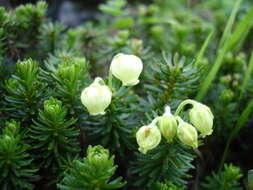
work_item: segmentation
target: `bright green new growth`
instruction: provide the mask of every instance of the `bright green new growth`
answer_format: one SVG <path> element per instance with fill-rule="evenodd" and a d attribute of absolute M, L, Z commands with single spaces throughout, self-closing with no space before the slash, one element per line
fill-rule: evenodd
<path fill-rule="evenodd" d="M 158 182 L 151 187 L 153 188 L 148 190 L 185 190 L 185 188 L 181 186 L 177 186 L 172 183 L 173 182 L 167 181 L 169 182 L 161 183 Z"/>
<path fill-rule="evenodd" d="M 52 82 L 53 88 L 56 88 L 54 95 L 58 98 L 65 104 L 71 105 L 70 107 L 70 111 L 75 117 L 83 111 L 80 99 L 80 95 L 82 90 L 89 81 L 88 66 L 87 60 L 83 57 L 77 56 L 70 52 L 60 51 L 53 55 L 49 56 L 49 57 L 45 63 L 46 70 L 45 74 L 47 79 Z"/>
<path fill-rule="evenodd" d="M 5 106 L 7 111 L 12 118 L 16 118 L 20 119 L 24 121 L 31 120 L 38 111 L 39 105 L 44 98 L 46 97 L 46 93 L 45 89 L 47 85 L 44 83 L 42 77 L 41 79 L 38 63 L 30 59 L 25 60 L 17 62 L 16 67 L 16 71 L 14 75 L 7 81 L 6 86 L 6 95 L 5 99 L 7 103 Z"/>
<path fill-rule="evenodd" d="M 47 70 L 53 72 L 52 75 L 53 79 L 56 81 L 57 95 L 59 97 L 65 102 L 74 105 L 79 104 L 80 101 L 78 96 L 80 92 L 80 91 L 83 87 L 84 83 L 87 83 L 87 62 L 85 58 L 83 57 L 76 57 L 72 58 L 71 55 L 65 55 L 65 56 L 54 59 L 58 59 L 58 62 L 54 63 L 53 58 L 49 59 L 47 63 L 46 64 Z"/>
<path fill-rule="evenodd" d="M 51 98 L 44 102 L 44 110 L 39 110 L 39 117 L 35 120 L 33 120 L 33 124 L 30 131 L 32 140 L 33 138 L 34 144 L 33 149 L 35 149 L 38 154 L 38 159 L 44 159 L 41 163 L 42 167 L 53 167 L 53 169 L 58 169 L 61 165 L 61 161 L 65 159 L 66 155 L 68 154 L 72 155 L 79 152 L 79 144 L 77 139 L 79 135 L 79 130 L 75 128 L 76 119 L 72 118 L 67 120 L 67 109 L 63 106 L 61 101 Z"/>
<path fill-rule="evenodd" d="M 117 167 L 114 163 L 114 156 L 110 156 L 109 151 L 101 146 L 99 145 L 93 147 L 89 146 L 87 150 L 87 156 L 81 160 L 74 160 L 72 168 L 70 168 L 68 172 L 65 173 L 62 182 L 57 186 L 61 190 L 77 190 L 81 189 L 90 190 L 99 190 L 114 189 L 118 189 L 124 186 L 126 182 L 122 182 L 122 177 L 118 177 L 114 179 L 111 179 L 115 173 Z"/>
<path fill-rule="evenodd" d="M 6 126 L 3 130 L 3 134 L 0 137 L 0 166 L 1 170 L 0 175 L 0 189 L 24 190 L 32 190 L 34 186 L 29 182 L 38 177 L 35 173 L 38 170 L 34 168 L 32 163 L 32 159 L 30 154 L 28 153 L 29 145 L 25 143 L 23 137 L 20 133 L 20 123 L 13 120 L 9 122 L 6 122 Z"/>
<path fill-rule="evenodd" d="M 158 181 L 163 182 L 168 180 L 172 182 L 176 185 L 183 185 L 187 184 L 186 179 L 192 176 L 186 172 L 195 167 L 191 163 L 195 156 L 189 151 L 189 147 L 187 147 L 178 141 L 174 141 L 174 143 L 168 143 L 163 141 L 158 147 L 152 150 L 146 155 L 140 153 L 136 153 L 137 159 L 136 161 L 132 163 L 130 172 L 138 176 L 134 180 L 134 186 L 139 187 L 144 186 L 149 188 L 153 185 Z"/>
<path fill-rule="evenodd" d="M 224 166 L 224 170 L 216 173 L 213 172 L 212 175 L 207 177 L 206 180 L 207 182 L 202 184 L 203 190 L 243 190 L 241 189 L 239 180 L 241 179 L 242 175 L 240 168 L 237 167 L 231 164 L 225 164 Z"/>

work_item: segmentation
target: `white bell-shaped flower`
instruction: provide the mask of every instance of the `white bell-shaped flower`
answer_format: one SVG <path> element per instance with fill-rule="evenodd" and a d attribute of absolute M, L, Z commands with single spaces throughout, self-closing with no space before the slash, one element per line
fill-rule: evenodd
<path fill-rule="evenodd" d="M 138 131 L 136 134 L 136 139 L 139 146 L 139 148 L 138 150 L 144 154 L 148 153 L 146 152 L 148 151 L 155 148 L 160 143 L 161 139 L 161 134 L 158 128 L 154 125 L 149 125 L 145 126 L 142 126 Z"/>
<path fill-rule="evenodd" d="M 91 85 L 83 90 L 81 94 L 81 101 L 83 104 L 87 109 L 91 116 L 92 115 L 96 115 L 101 114 L 101 115 L 105 114 L 105 110 L 110 104 L 112 96 L 112 93 L 108 87 L 108 86 L 105 85 L 103 79 L 97 77 Z"/>
<path fill-rule="evenodd" d="M 158 123 L 158 127 L 162 135 L 168 142 L 172 142 L 173 138 L 176 136 L 177 132 L 177 122 L 174 116 L 171 114 L 169 106 L 166 107 L 166 112 L 160 117 L 159 118 Z"/>
<path fill-rule="evenodd" d="M 129 55 L 120 53 L 115 56 L 114 57 L 111 63 L 110 69 L 113 75 L 123 83 L 123 86 L 133 86 L 139 83 L 139 79 L 138 79 L 141 73 L 143 68 L 143 64 L 141 59 L 138 57 L 134 55 Z"/>
<path fill-rule="evenodd" d="M 179 139 L 182 143 L 192 147 L 195 148 L 199 147 L 198 146 L 198 137 L 197 130 L 190 124 L 182 120 L 181 118 L 177 117 L 178 122 L 179 122 L 177 130 L 177 135 Z"/>
<path fill-rule="evenodd" d="M 197 102 L 193 104 L 193 108 L 190 109 L 189 113 L 189 117 L 191 124 L 193 124 L 196 129 L 200 132 L 202 137 L 204 137 L 208 135 L 211 135 L 213 131 L 213 121 L 214 117 L 210 109 L 210 108 L 203 104 Z"/>

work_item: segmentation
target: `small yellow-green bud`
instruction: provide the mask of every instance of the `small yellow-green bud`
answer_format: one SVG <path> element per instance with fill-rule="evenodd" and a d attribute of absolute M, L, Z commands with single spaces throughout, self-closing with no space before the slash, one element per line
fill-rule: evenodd
<path fill-rule="evenodd" d="M 200 64 L 204 67 L 208 66 L 209 64 L 209 60 L 208 59 L 204 57 L 204 58 L 201 59 Z"/>
<path fill-rule="evenodd" d="M 158 25 L 153 25 L 155 26 L 152 26 L 150 30 L 151 34 L 155 39 L 160 39 L 158 40 L 162 39 L 162 35 L 164 32 L 164 28 L 162 26 Z"/>
<path fill-rule="evenodd" d="M 93 147 L 91 146 L 88 147 L 87 152 L 87 158 L 88 162 L 96 167 L 96 166 L 103 165 L 108 161 L 110 157 L 109 152 L 108 150 L 104 148 L 100 145 L 96 146 Z"/>
<path fill-rule="evenodd" d="M 164 116 L 159 117 L 158 123 L 158 127 L 163 137 L 169 142 L 171 142 L 176 135 L 177 133 L 177 122 L 174 116 L 170 113 L 169 109 L 167 109 L 167 111 L 162 115 Z"/>
<path fill-rule="evenodd" d="M 184 121 L 180 118 L 179 117 L 178 122 L 179 122 L 177 130 L 177 135 L 179 139 L 182 143 L 192 147 L 194 149 L 198 147 L 198 137 L 197 130 L 190 124 Z"/>
<path fill-rule="evenodd" d="M 46 113 L 47 117 L 51 117 L 51 119 L 56 116 L 62 113 L 64 109 L 65 112 L 65 110 L 62 105 L 62 102 L 56 99 L 51 97 L 51 98 L 45 101 L 44 102 L 44 112 Z"/>
<path fill-rule="evenodd" d="M 193 108 L 190 109 L 189 113 L 189 117 L 190 121 L 201 134 L 204 137 L 208 135 L 211 135 L 213 131 L 213 119 L 214 117 L 210 109 L 210 108 L 203 104 L 196 102 L 193 104 Z"/>
<path fill-rule="evenodd" d="M 141 5 L 139 6 L 138 7 L 138 12 L 140 16 L 145 16 L 146 15 L 148 11 L 147 6 Z"/>
<path fill-rule="evenodd" d="M 233 76 L 234 80 L 239 81 L 241 80 L 241 77 L 239 73 L 235 73 Z"/>
<path fill-rule="evenodd" d="M 245 53 L 242 53 L 242 52 L 238 54 L 235 59 L 236 65 L 240 65 L 240 68 L 246 61 L 246 57 Z"/>
<path fill-rule="evenodd" d="M 232 63 L 233 63 L 234 59 L 234 57 L 232 53 L 233 52 L 228 52 L 225 56 L 224 60 L 225 58 L 225 62 Z"/>
<path fill-rule="evenodd" d="M 128 39 L 130 34 L 128 30 L 122 30 L 120 31 L 119 31 L 118 35 L 120 39 L 125 40 L 127 40 Z"/>
<path fill-rule="evenodd" d="M 239 82 L 235 80 L 232 82 L 232 87 L 235 88 L 239 88 Z"/>
<path fill-rule="evenodd" d="M 196 48 L 196 45 L 193 43 L 188 43 L 182 46 L 182 53 L 184 53 L 186 55 L 192 55 L 194 52 Z"/>
<path fill-rule="evenodd" d="M 228 103 L 232 101 L 234 97 L 235 94 L 234 93 L 231 89 L 226 89 L 222 91 L 219 97 L 221 101 Z"/>
<path fill-rule="evenodd" d="M 143 126 L 137 131 L 136 135 L 136 139 L 139 146 L 139 148 L 138 150 L 144 154 L 148 153 L 146 152 L 148 151 L 155 148 L 160 143 L 161 139 L 161 134 L 158 128 L 154 125 L 146 125 L 148 126 Z"/>
<path fill-rule="evenodd" d="M 223 76 L 220 78 L 220 82 L 224 85 L 226 86 L 230 84 L 229 83 L 233 80 L 231 75 L 227 75 Z"/>
<path fill-rule="evenodd" d="M 114 57 L 111 63 L 110 69 L 111 69 L 113 75 L 123 83 L 123 86 L 133 86 L 139 83 L 139 79 L 138 81 L 139 76 L 141 73 L 143 68 L 143 64 L 140 58 L 134 55 L 128 55 L 120 53 L 115 56 Z"/>
<path fill-rule="evenodd" d="M 104 81 L 101 78 L 97 77 L 91 85 L 83 90 L 81 94 L 81 101 L 91 115 L 105 114 L 105 110 L 110 104 L 112 96 L 112 94 L 108 86 L 104 85 Z"/>
<path fill-rule="evenodd" d="M 6 122 L 6 126 L 3 130 L 3 134 L 10 136 L 13 136 L 14 137 L 19 135 L 20 125 L 20 123 L 14 120 L 10 120 L 12 121 Z"/>
<path fill-rule="evenodd" d="M 175 23 L 173 27 L 174 27 L 175 30 L 177 35 L 181 37 L 182 37 L 188 34 L 190 30 L 189 27 L 188 27 L 185 25 L 177 23 Z"/>
<path fill-rule="evenodd" d="M 160 9 L 157 5 L 153 4 L 152 4 L 150 5 L 149 5 L 148 9 L 151 14 L 154 14 L 159 13 Z"/>
<path fill-rule="evenodd" d="M 134 51 L 134 54 L 138 55 L 142 54 L 143 48 L 143 41 L 139 39 L 132 39 L 131 38 L 130 43 L 129 45 L 132 51 L 133 53 Z"/>

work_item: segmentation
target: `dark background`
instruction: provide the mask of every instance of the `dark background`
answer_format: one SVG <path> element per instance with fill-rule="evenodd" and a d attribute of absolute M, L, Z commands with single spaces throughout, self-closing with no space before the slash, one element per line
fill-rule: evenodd
<path fill-rule="evenodd" d="M 96 20 L 98 14 L 100 14 L 98 8 L 99 4 L 103 3 L 107 0 L 45 0 L 48 4 L 48 9 L 47 16 L 51 18 L 55 21 L 59 21 L 71 27 L 75 27 L 88 20 Z M 11 9 L 16 7 L 19 5 L 27 3 L 35 3 L 39 0 L 0 0 L 0 6 L 3 6 L 7 8 L 7 9 Z M 129 0 L 129 3 L 133 3 L 138 0 Z M 140 0 L 143 2 L 149 2 L 152 0 Z"/>
<path fill-rule="evenodd" d="M 55 21 L 56 20 L 61 22 L 71 27 L 74 27 L 87 20 L 92 20 L 96 19 L 96 15 L 98 14 L 98 6 L 99 4 L 104 2 L 104 0 L 47 0 L 48 6 L 48 10 L 47 15 Z M 3 6 L 9 9 L 15 8 L 16 6 L 27 3 L 35 3 L 39 0 L 0 0 L 0 6 Z"/>

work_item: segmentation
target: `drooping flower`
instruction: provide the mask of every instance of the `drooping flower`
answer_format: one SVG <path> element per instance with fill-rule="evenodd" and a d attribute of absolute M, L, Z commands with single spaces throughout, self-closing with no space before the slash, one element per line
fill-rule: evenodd
<path fill-rule="evenodd" d="M 211 135 L 213 131 L 213 121 L 214 117 L 210 109 L 210 108 L 203 104 L 197 102 L 193 104 L 193 108 L 190 109 L 189 114 L 190 123 L 193 124 L 196 129 L 200 132 L 202 137 L 204 137 L 208 135 Z"/>
<path fill-rule="evenodd" d="M 176 135 L 177 133 L 177 122 L 174 116 L 170 113 L 170 109 L 166 109 L 168 110 L 160 117 L 159 118 L 158 123 L 158 127 L 163 137 L 169 142 L 171 142 Z M 167 108 L 169 108 L 168 106 Z"/>
<path fill-rule="evenodd" d="M 108 86 L 105 85 L 103 79 L 97 77 L 91 85 L 83 90 L 81 94 L 81 101 L 91 115 L 97 115 L 101 114 L 101 115 L 105 114 L 105 110 L 110 104 L 112 96 L 112 94 Z"/>
<path fill-rule="evenodd" d="M 129 55 L 120 53 L 115 56 L 114 57 L 111 63 L 110 69 L 113 75 L 123 83 L 123 86 L 133 86 L 139 83 L 139 79 L 138 79 L 141 73 L 143 68 L 143 64 L 140 58 L 134 55 Z"/>
<path fill-rule="evenodd" d="M 138 131 L 136 134 L 136 139 L 139 146 L 139 148 L 138 150 L 144 154 L 148 153 L 146 152 L 148 151 L 155 148 L 160 142 L 161 140 L 161 134 L 158 128 L 154 125 L 148 125 L 146 126 L 142 126 Z"/>
<path fill-rule="evenodd" d="M 198 137 L 197 130 L 190 124 L 182 120 L 181 118 L 177 117 L 178 122 L 179 122 L 177 131 L 177 135 L 179 139 L 182 143 L 192 147 L 195 148 L 199 147 L 198 146 Z"/>

